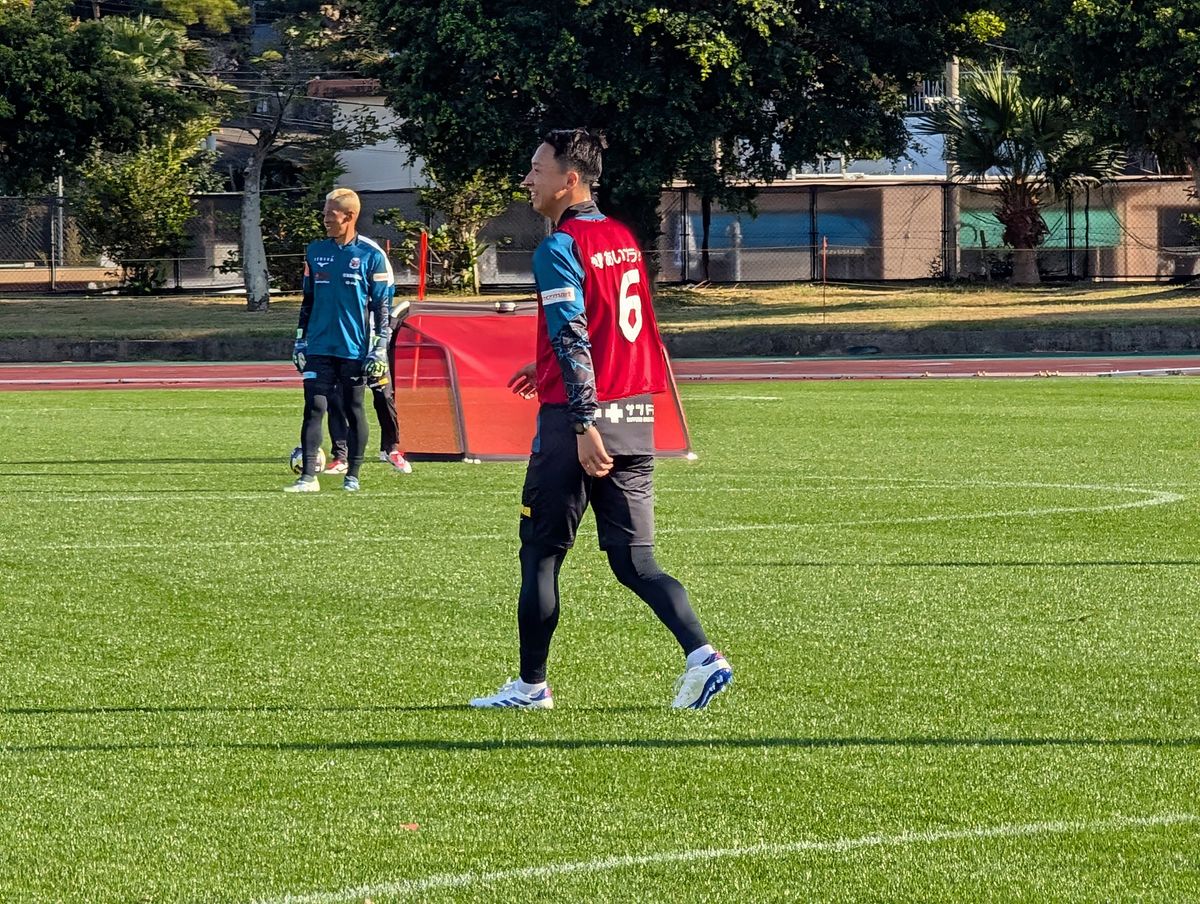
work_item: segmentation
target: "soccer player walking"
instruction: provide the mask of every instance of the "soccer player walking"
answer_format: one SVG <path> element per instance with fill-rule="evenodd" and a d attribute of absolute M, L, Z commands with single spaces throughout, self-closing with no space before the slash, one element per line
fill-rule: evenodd
<path fill-rule="evenodd" d="M 301 440 L 304 462 L 302 475 L 284 490 L 288 492 L 314 492 L 320 489 L 316 473 L 317 455 L 322 439 L 322 422 L 335 392 L 348 421 L 348 460 L 342 488 L 356 492 L 369 431 L 363 405 L 365 382 L 375 382 L 387 376 L 386 354 L 390 332 L 389 306 L 394 290 L 394 273 L 385 253 L 377 243 L 356 232 L 361 206 L 357 193 L 341 187 L 327 194 L 322 217 L 328 238 L 310 243 L 306 251 L 302 302 L 292 361 L 303 378 L 305 404 Z"/>
<path fill-rule="evenodd" d="M 537 426 L 523 490 L 520 529 L 521 584 L 517 612 L 520 648 L 520 678 L 505 684 L 495 694 L 470 700 L 473 707 L 553 709 L 553 696 L 546 679 L 549 646 L 559 618 L 558 574 L 588 505 L 596 516 L 599 542 L 617 579 L 644 600 L 677 640 L 687 660 L 672 705 L 677 708 L 702 708 L 732 681 L 732 671 L 726 659 L 710 645 L 681 583 L 660 569 L 654 557 L 653 393 L 666 389 L 666 357 L 651 304 L 648 277 L 637 242 L 629 229 L 601 214 L 592 197 L 592 185 L 601 175 L 602 139 L 582 129 L 551 131 L 533 155 L 531 169 L 522 184 L 530 193 L 532 207 L 555 223 L 555 231 L 537 247 L 532 264 L 538 293 L 537 359 L 508 380 L 513 392 L 540 398 Z"/>

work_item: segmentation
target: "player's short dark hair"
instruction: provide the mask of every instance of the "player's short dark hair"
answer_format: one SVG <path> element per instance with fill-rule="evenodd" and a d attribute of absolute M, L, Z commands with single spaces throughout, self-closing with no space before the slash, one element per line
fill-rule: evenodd
<path fill-rule="evenodd" d="M 602 170 L 602 152 L 607 146 L 603 135 L 580 128 L 551 130 L 544 135 L 543 142 L 553 147 L 555 159 L 567 169 L 572 169 L 578 172 L 582 181 L 589 185 L 596 183 L 600 178 Z"/>

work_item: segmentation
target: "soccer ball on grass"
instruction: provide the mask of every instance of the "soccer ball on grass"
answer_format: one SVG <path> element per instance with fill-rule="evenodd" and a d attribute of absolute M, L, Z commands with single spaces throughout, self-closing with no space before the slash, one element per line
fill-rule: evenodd
<path fill-rule="evenodd" d="M 303 450 L 301 446 L 298 446 L 293 449 L 289 458 L 289 465 L 290 469 L 293 473 L 300 474 L 303 472 Z M 319 473 L 324 469 L 326 462 L 326 456 L 323 449 L 318 449 L 317 454 L 317 472 Z"/>

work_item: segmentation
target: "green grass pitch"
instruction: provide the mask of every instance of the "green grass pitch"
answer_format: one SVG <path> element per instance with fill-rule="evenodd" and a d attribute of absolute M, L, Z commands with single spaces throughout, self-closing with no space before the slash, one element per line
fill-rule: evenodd
<path fill-rule="evenodd" d="M 284 495 L 285 461 L 299 427 L 300 393 L 280 390 L 10 393 L 0 399 L 0 789 L 0 900 L 7 902 L 384 902 L 1187 901 L 1200 896 L 1200 381 L 1167 378 L 686 385 L 683 394 L 700 460 L 659 463 L 659 560 L 688 586 L 709 633 L 735 666 L 736 684 L 704 713 L 676 713 L 666 708 L 683 659 L 648 610 L 609 577 L 590 525 L 562 571 L 563 616 L 551 660 L 554 712 L 470 712 L 463 703 L 515 673 L 516 520 L 522 465 L 420 464 L 407 479 L 369 461 L 360 494 Z"/>

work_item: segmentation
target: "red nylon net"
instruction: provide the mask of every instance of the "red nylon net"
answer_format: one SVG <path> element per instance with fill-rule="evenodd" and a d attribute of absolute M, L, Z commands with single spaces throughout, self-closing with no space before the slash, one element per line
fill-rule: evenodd
<path fill-rule="evenodd" d="M 396 341 L 392 368 L 402 447 L 415 458 L 430 457 L 485 459 L 527 458 L 535 429 L 537 402 L 514 395 L 506 384 L 511 375 L 534 358 L 536 319 L 536 304 L 519 304 L 513 312 L 498 312 L 493 305 L 415 304 Z M 684 414 L 672 379 L 668 391 L 655 396 L 655 440 L 659 455 L 687 455 L 691 448 Z"/>

